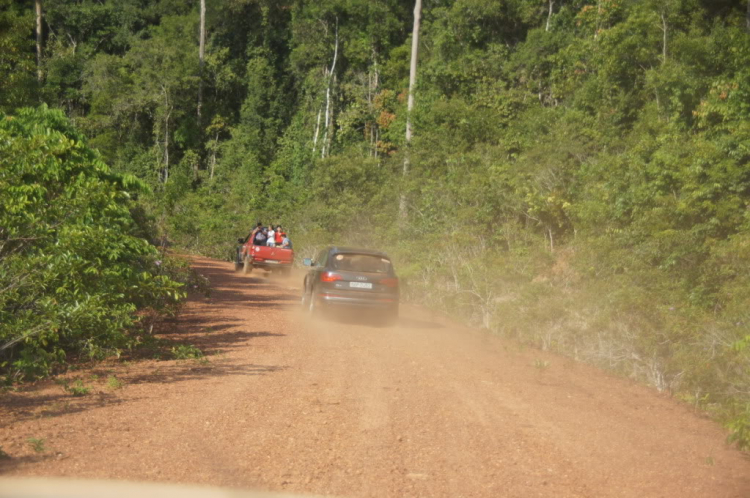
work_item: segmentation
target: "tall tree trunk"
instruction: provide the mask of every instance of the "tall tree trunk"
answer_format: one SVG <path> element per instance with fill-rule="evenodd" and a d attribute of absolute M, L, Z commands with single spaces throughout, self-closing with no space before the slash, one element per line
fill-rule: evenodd
<path fill-rule="evenodd" d="M 404 179 L 408 177 L 410 166 L 410 145 L 412 137 L 412 124 L 411 120 L 414 103 L 414 93 L 416 82 L 418 51 L 422 0 L 415 0 L 412 42 L 409 88 L 408 95 L 407 114 L 405 142 L 405 151 L 402 175 Z M 402 220 L 406 220 L 408 214 L 405 193 L 402 188 L 399 204 L 399 215 Z"/>
<path fill-rule="evenodd" d="M 750 0 L 747 1 L 746 20 L 746 27 L 748 32 L 750 32 Z"/>
<path fill-rule="evenodd" d="M 377 159 L 379 156 L 379 148 L 380 144 L 379 135 L 379 126 L 374 127 L 374 157 Z M 379 161 L 378 164 L 380 165 Z"/>
<path fill-rule="evenodd" d="M 321 157 L 325 158 L 328 151 L 327 146 L 329 142 L 329 130 L 332 120 L 331 97 L 331 89 L 334 79 L 334 72 L 337 61 L 337 57 L 339 44 L 338 27 L 338 17 L 336 21 L 335 37 L 334 54 L 331 68 L 328 73 L 328 80 L 326 92 L 326 99 L 325 122 L 323 142 L 321 148 Z"/>
<path fill-rule="evenodd" d="M 313 154 L 315 154 L 317 149 L 317 145 L 320 127 L 321 116 L 322 112 L 322 107 L 321 107 L 318 112 L 317 117 L 314 135 L 313 140 Z"/>
<path fill-rule="evenodd" d="M 215 168 L 216 162 L 216 151 L 218 147 L 219 132 L 217 130 L 214 140 L 214 146 L 212 147 L 210 163 L 210 179 L 213 179 L 214 175 Z"/>
<path fill-rule="evenodd" d="M 372 75 L 368 74 L 368 110 L 371 116 L 374 115 L 374 98 L 378 91 L 379 85 L 379 73 L 377 52 L 374 48 L 372 51 L 372 61 L 373 71 Z M 378 127 L 377 120 L 373 120 L 370 126 L 370 140 L 371 156 L 377 158 L 378 154 L 377 145 L 377 129 Z"/>
<path fill-rule="evenodd" d="M 601 0 L 597 0 L 597 13 L 595 29 L 594 39 L 597 40 L 601 24 L 601 20 L 602 10 Z"/>
<path fill-rule="evenodd" d="M 550 252 L 553 253 L 555 248 L 554 245 L 554 236 L 551 227 L 547 227 L 548 237 L 549 235 Z"/>
<path fill-rule="evenodd" d="M 165 99 L 164 134 L 164 150 L 163 159 L 164 163 L 163 174 L 163 183 L 166 184 L 169 178 L 169 171 L 170 161 L 169 152 L 170 130 L 171 104 L 168 91 L 163 85 L 162 90 Z"/>
<path fill-rule="evenodd" d="M 668 52 L 668 27 L 666 15 L 666 12 L 662 11 L 661 16 L 663 36 L 663 47 L 662 54 L 663 56 L 662 65 L 666 64 L 667 60 Z"/>
<path fill-rule="evenodd" d="M 334 107 L 335 106 L 331 105 L 330 110 L 330 115 L 327 124 L 325 132 L 325 137 L 323 141 L 322 147 L 323 157 L 326 157 L 330 155 L 330 148 L 331 144 L 334 134 L 334 122 L 333 118 L 334 112 Z M 332 80 L 332 87 L 336 85 L 337 79 L 336 75 L 334 73 Z"/>
<path fill-rule="evenodd" d="M 165 125 L 164 148 L 164 165 L 163 180 L 164 184 L 166 184 L 169 178 L 169 141 L 170 137 L 169 133 L 170 119 L 170 113 L 168 112 L 165 118 Z"/>
<path fill-rule="evenodd" d="M 41 84 L 43 80 L 42 61 L 43 26 L 42 25 L 42 0 L 35 0 L 36 26 L 36 46 L 37 68 L 37 78 L 39 83 Z"/>
<path fill-rule="evenodd" d="M 554 4 L 554 0 L 549 0 L 549 5 L 548 16 L 546 24 L 545 31 L 548 32 L 550 31 L 550 28 L 553 11 Z"/>
<path fill-rule="evenodd" d="M 199 86 L 198 93 L 197 116 L 197 126 L 200 133 L 202 122 L 203 87 L 203 75 L 205 60 L 205 40 L 206 38 L 205 25 L 206 5 L 205 0 L 200 0 L 200 24 L 199 47 Z"/>

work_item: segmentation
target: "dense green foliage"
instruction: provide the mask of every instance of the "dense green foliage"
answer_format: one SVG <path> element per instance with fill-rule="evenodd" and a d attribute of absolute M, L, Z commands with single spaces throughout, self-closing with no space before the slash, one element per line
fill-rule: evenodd
<path fill-rule="evenodd" d="M 6 0 L 1 4 L 0 67 L 14 68 L 14 77 L 0 83 L 0 107 L 8 110 L 37 98 L 65 111 L 116 172 L 135 176 L 152 188 L 140 200 L 166 238 L 183 247 L 215 256 L 229 255 L 232 241 L 257 219 L 285 223 L 303 254 L 328 241 L 373 245 L 393 252 L 410 299 L 452 311 L 499 333 L 611 369 L 679 395 L 729 421 L 739 443 L 750 444 L 750 133 L 750 27 L 745 0 L 437 0 L 424 2 L 410 175 L 402 177 L 413 1 L 400 0 L 207 0 L 207 53 L 202 67 L 198 58 L 199 1 L 164 0 L 45 1 L 44 82 L 35 89 L 32 37 L 33 14 L 27 4 Z M 399 196 L 407 199 L 407 217 L 398 218 Z M 198 117 L 198 92 L 204 101 Z"/>
<path fill-rule="evenodd" d="M 86 146 L 84 137 L 73 129 L 63 111 L 42 109 L 21 109 L 16 116 L 0 116 L 0 369 L 13 378 L 47 375 L 64 364 L 70 354 L 98 358 L 131 344 L 133 340 L 128 334 L 137 320 L 136 311 L 148 309 L 160 310 L 177 301 L 181 285 L 160 272 L 157 249 L 142 237 L 143 227 L 136 223 L 132 194 L 143 190 L 143 183 L 133 177 L 114 174 L 101 162 L 98 153 Z"/>

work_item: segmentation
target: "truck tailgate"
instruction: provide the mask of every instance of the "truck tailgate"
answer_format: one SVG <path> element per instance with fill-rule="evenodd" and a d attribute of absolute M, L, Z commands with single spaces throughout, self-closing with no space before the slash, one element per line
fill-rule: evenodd
<path fill-rule="evenodd" d="M 275 261 L 279 263 L 283 263 L 290 264 L 293 260 L 293 251 L 290 249 L 286 249 L 263 246 L 253 246 L 252 251 L 253 260 L 260 262 L 270 262 Z"/>

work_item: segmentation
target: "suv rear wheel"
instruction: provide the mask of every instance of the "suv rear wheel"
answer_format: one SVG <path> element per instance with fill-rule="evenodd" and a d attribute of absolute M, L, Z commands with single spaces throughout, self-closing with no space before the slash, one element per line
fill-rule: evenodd
<path fill-rule="evenodd" d="M 320 315 L 320 307 L 317 303 L 316 295 L 311 291 L 311 292 L 308 298 L 307 306 L 308 314 L 312 317 L 316 317 Z"/>

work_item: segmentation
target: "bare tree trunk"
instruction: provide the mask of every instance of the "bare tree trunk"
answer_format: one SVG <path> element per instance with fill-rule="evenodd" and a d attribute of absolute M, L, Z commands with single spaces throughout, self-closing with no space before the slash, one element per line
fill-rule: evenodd
<path fill-rule="evenodd" d="M 67 35 L 70 42 L 70 44 L 73 50 L 73 53 L 74 55 L 77 49 L 77 41 L 68 33 Z"/>
<path fill-rule="evenodd" d="M 170 162 L 169 153 L 170 127 L 171 108 L 168 90 L 164 87 L 161 88 L 165 99 L 165 113 L 164 124 L 165 128 L 164 137 L 164 150 L 163 159 L 164 163 L 163 176 L 163 183 L 166 184 L 169 177 L 169 160 Z"/>
<path fill-rule="evenodd" d="M 666 13 L 662 10 L 661 16 L 663 36 L 663 49 L 662 53 L 663 57 L 662 64 L 663 65 L 667 62 L 668 50 L 668 27 L 666 19 Z"/>
<path fill-rule="evenodd" d="M 210 162 L 210 179 L 213 179 L 214 175 L 215 168 L 216 162 L 216 150 L 218 146 L 219 133 L 217 130 L 214 141 L 214 145 L 212 148 L 212 150 Z"/>
<path fill-rule="evenodd" d="M 375 135 L 374 140 L 375 144 L 374 157 L 377 158 L 379 157 L 379 152 L 378 148 L 379 140 L 379 127 L 375 127 Z"/>
<path fill-rule="evenodd" d="M 200 0 L 200 27 L 199 50 L 199 86 L 198 93 L 197 116 L 197 124 L 199 132 L 201 128 L 203 95 L 203 75 L 205 60 L 205 37 L 206 39 L 205 25 L 206 5 L 205 0 Z"/>
<path fill-rule="evenodd" d="M 37 67 L 37 78 L 39 83 L 41 84 L 43 80 L 42 61 L 43 26 L 42 25 L 42 0 L 35 0 L 36 26 L 36 45 Z"/>
<path fill-rule="evenodd" d="M 169 129 L 170 113 L 167 113 L 165 120 L 165 129 L 164 152 L 164 184 L 166 184 L 168 180 L 169 176 Z"/>
<path fill-rule="evenodd" d="M 372 115 L 374 111 L 374 103 L 373 105 L 374 96 L 377 92 L 379 87 L 379 73 L 377 57 L 377 52 L 374 48 L 372 52 L 373 69 L 374 71 L 372 77 L 368 77 L 368 103 L 369 111 Z M 370 128 L 370 136 L 371 156 L 377 158 L 378 154 L 377 145 L 377 126 L 378 128 L 377 120 L 374 120 Z"/>
<path fill-rule="evenodd" d="M 323 142 L 321 148 L 321 157 L 325 159 L 327 151 L 327 146 L 329 139 L 329 128 L 332 120 L 331 97 L 331 90 L 337 58 L 339 42 L 338 31 L 338 19 L 336 19 L 335 43 L 334 48 L 334 55 L 331 68 L 328 73 L 328 80 L 326 92 L 326 101 L 325 122 Z"/>
<path fill-rule="evenodd" d="M 419 32 L 421 17 L 421 0 L 416 0 L 415 4 L 412 46 L 411 55 L 409 88 L 407 108 L 406 137 L 407 148 L 410 143 L 412 136 L 412 126 L 411 117 L 414 106 L 414 93 L 416 82 L 417 68 L 419 37 Z M 408 170 L 404 172 L 409 173 Z"/>
<path fill-rule="evenodd" d="M 554 238 L 552 230 L 549 226 L 547 229 L 549 238 L 550 248 L 550 252 L 553 253 L 554 253 Z"/>
<path fill-rule="evenodd" d="M 550 28 L 553 11 L 554 4 L 554 0 L 549 0 L 549 5 L 548 16 L 546 24 L 545 31 L 548 32 L 550 31 Z"/>
<path fill-rule="evenodd" d="M 372 110 L 373 87 L 373 81 L 372 83 L 373 78 L 372 74 L 368 69 L 367 79 L 368 77 L 367 84 L 367 94 L 366 98 L 368 105 L 368 110 Z"/>
<path fill-rule="evenodd" d="M 597 0 L 597 14 L 594 39 L 597 40 L 601 24 L 601 20 L 602 10 L 601 0 Z"/>
<path fill-rule="evenodd" d="M 316 125 L 313 140 L 313 154 L 315 154 L 317 147 L 317 143 L 319 134 L 321 117 L 322 112 L 322 108 L 321 106 L 317 115 Z"/>
<path fill-rule="evenodd" d="M 332 141 L 334 134 L 334 107 L 332 104 L 330 110 L 330 115 L 326 129 L 325 139 L 322 145 L 322 150 L 324 153 L 324 157 L 330 156 L 330 149 Z M 337 82 L 337 78 L 334 73 L 332 80 L 332 87 L 335 87 Z"/>
<path fill-rule="evenodd" d="M 403 167 L 403 177 L 407 178 L 410 168 L 410 153 L 409 149 L 412 136 L 412 126 L 411 117 L 414 105 L 414 93 L 416 82 L 420 22 L 421 20 L 421 0 L 415 0 L 412 42 L 409 88 L 408 97 L 407 112 L 405 153 Z M 399 204 L 399 215 L 402 220 L 405 220 L 407 216 L 406 196 L 402 188 Z"/>

